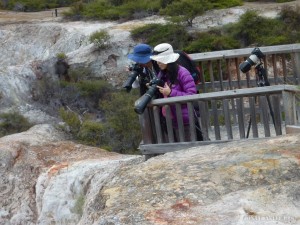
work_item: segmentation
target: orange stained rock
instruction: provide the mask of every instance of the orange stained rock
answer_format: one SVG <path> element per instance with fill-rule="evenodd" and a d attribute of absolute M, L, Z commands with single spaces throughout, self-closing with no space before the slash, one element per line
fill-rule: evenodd
<path fill-rule="evenodd" d="M 54 175 L 60 170 L 64 168 L 69 166 L 69 163 L 65 162 L 62 162 L 62 163 L 54 165 L 49 169 L 48 174 L 50 177 Z"/>

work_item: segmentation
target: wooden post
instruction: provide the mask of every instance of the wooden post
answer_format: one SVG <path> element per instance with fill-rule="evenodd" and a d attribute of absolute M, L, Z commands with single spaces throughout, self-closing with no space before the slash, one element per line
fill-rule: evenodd
<path fill-rule="evenodd" d="M 295 98 L 295 93 L 286 91 L 284 91 L 282 92 L 283 102 L 285 117 L 285 125 L 295 125 L 296 123 L 296 115 Z"/>
<path fill-rule="evenodd" d="M 142 115 L 139 115 L 139 119 L 141 127 L 142 136 L 143 142 L 143 144 L 150 144 L 154 143 L 154 139 L 152 129 L 153 122 L 152 124 L 151 120 L 152 122 L 150 115 L 149 108 L 146 108 L 146 109 Z"/>
<path fill-rule="evenodd" d="M 300 82 L 300 52 L 297 52 L 292 54 L 293 64 L 293 69 L 295 81 L 295 84 L 299 84 Z"/>

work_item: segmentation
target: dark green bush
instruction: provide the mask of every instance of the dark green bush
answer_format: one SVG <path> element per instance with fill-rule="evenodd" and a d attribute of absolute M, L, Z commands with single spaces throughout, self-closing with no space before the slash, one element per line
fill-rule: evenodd
<path fill-rule="evenodd" d="M 0 114 L 0 137 L 1 137 L 12 134 L 22 132 L 27 130 L 32 126 L 25 117 L 16 112 L 11 112 L 13 113 L 4 113 Z"/>
<path fill-rule="evenodd" d="M 249 11 L 244 14 L 240 18 L 239 22 L 232 25 L 227 26 L 226 33 L 236 39 L 241 43 L 241 47 L 250 46 L 248 45 L 254 44 L 258 46 L 266 45 L 279 44 L 284 44 L 282 43 L 285 39 L 284 36 L 286 35 L 284 32 L 284 24 L 280 21 L 276 19 L 271 19 L 259 16 L 257 12 L 253 11 Z"/>
<path fill-rule="evenodd" d="M 76 108 L 71 99 L 63 105 L 71 106 L 73 107 L 60 108 L 60 116 L 67 125 L 68 130 L 74 139 L 82 143 L 103 148 L 122 153 L 137 153 L 137 149 L 141 140 L 140 125 L 139 127 L 138 115 L 133 111 L 134 101 L 138 99 L 139 95 L 137 90 L 132 90 L 131 93 L 127 93 L 115 90 L 104 80 L 100 80 L 98 81 L 89 81 L 67 84 L 66 88 L 70 87 L 75 88 L 80 95 L 86 97 L 89 102 L 91 98 L 95 101 L 100 102 L 98 108 L 104 113 L 102 122 L 95 120 L 95 114 L 89 110 L 85 113 Z"/>
<path fill-rule="evenodd" d="M 92 99 L 95 101 L 97 101 L 100 99 L 107 93 L 112 89 L 111 85 L 109 84 L 104 80 L 84 80 L 86 81 L 81 81 L 77 83 L 74 84 L 78 89 L 81 95 Z"/>
<path fill-rule="evenodd" d="M 158 44 L 166 42 L 171 44 L 172 45 L 174 49 L 183 49 L 183 47 L 187 45 L 188 42 L 191 37 L 190 36 L 187 32 L 184 26 L 180 25 L 172 24 L 150 24 L 134 29 L 131 33 L 133 39 L 139 42 L 142 42 L 147 43 L 152 46 L 154 46 Z"/>
<path fill-rule="evenodd" d="M 185 51 L 191 53 L 195 53 L 211 51 L 223 50 L 230 49 L 239 48 L 240 46 L 239 42 L 233 38 L 225 34 L 223 34 L 219 31 L 215 30 L 215 31 L 204 32 L 198 33 L 194 41 L 190 42 L 188 46 L 184 48 Z"/>
<path fill-rule="evenodd" d="M 107 47 L 109 46 L 109 42 L 110 36 L 107 31 L 103 30 L 99 31 L 97 31 L 91 34 L 90 38 L 89 36 L 89 41 L 95 45 L 98 49 L 102 49 Z"/>
<path fill-rule="evenodd" d="M 133 89 L 130 93 L 120 92 L 122 91 L 115 92 L 111 94 L 109 99 L 100 102 L 100 107 L 105 111 L 106 125 L 107 128 L 106 133 L 106 139 L 108 143 L 112 150 L 117 152 L 124 153 L 132 153 L 137 152 L 137 149 L 141 140 L 141 134 L 138 116 L 134 111 L 134 103 L 138 98 L 138 93 Z"/>
<path fill-rule="evenodd" d="M 101 123 L 89 120 L 83 122 L 77 135 L 78 140 L 83 143 L 92 146 L 102 146 L 107 143 L 106 142 L 104 136 L 104 131 L 105 133 L 104 127 L 105 126 Z"/>
<path fill-rule="evenodd" d="M 76 112 L 68 110 L 63 109 L 65 108 L 60 108 L 59 112 L 60 116 L 64 122 L 68 125 L 69 129 L 69 132 L 76 137 L 80 129 L 81 125 L 81 121 L 79 116 Z"/>
<path fill-rule="evenodd" d="M 210 8 L 210 3 L 206 0 L 183 0 L 179 1 L 175 1 L 170 4 L 165 8 L 160 10 L 160 14 L 170 16 L 172 22 L 180 23 L 182 22 L 186 22 L 188 26 L 192 27 L 194 18 L 203 14 Z"/>
<path fill-rule="evenodd" d="M 295 7 L 289 6 L 285 6 L 287 7 L 283 7 L 280 13 L 280 20 L 282 20 L 285 25 L 286 28 L 291 30 L 299 30 L 300 18 L 300 8 L 299 6 Z"/>
<path fill-rule="evenodd" d="M 243 5 L 243 1 L 241 0 L 229 0 L 225 1 L 215 0 L 210 0 L 211 8 L 218 9 L 228 8 L 236 6 L 240 6 Z"/>

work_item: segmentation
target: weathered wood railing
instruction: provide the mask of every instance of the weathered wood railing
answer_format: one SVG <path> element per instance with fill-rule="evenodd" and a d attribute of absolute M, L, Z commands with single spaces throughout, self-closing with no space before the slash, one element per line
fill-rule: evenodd
<path fill-rule="evenodd" d="M 198 145 L 203 145 L 228 141 L 246 138 L 247 126 L 250 125 L 253 138 L 266 137 L 273 135 L 282 135 L 284 132 L 285 125 L 294 125 L 299 123 L 300 111 L 298 105 L 297 94 L 300 94 L 300 90 L 297 86 L 291 85 L 275 85 L 277 86 L 260 87 L 223 91 L 186 96 L 160 99 L 153 100 L 141 118 L 142 130 L 144 137 L 143 144 L 139 145 L 143 154 L 163 153 Z M 187 104 L 189 112 L 189 131 L 191 135 L 191 141 L 187 142 L 183 139 L 185 138 L 181 112 L 181 104 Z M 179 135 L 179 142 L 175 142 L 170 111 L 171 104 L 176 106 Z M 195 123 L 195 119 L 198 119 L 201 125 L 204 138 L 204 141 L 196 141 Z M 167 108 L 166 123 L 167 129 L 162 129 L 162 124 L 160 112 L 162 106 Z M 194 108 L 198 106 L 201 117 L 194 118 Z M 274 121 L 270 122 L 270 109 L 274 114 Z M 233 116 L 238 122 L 238 126 L 233 128 Z M 224 126 L 226 130 L 223 132 L 220 131 Z M 235 109 L 231 106 L 238 105 Z M 260 135 L 259 131 L 264 131 Z M 251 118 L 251 124 L 248 122 Z M 219 123 L 223 120 L 223 124 Z M 269 99 L 270 107 L 268 104 Z"/>
<path fill-rule="evenodd" d="M 271 85 L 267 87 L 257 87 L 257 77 L 253 69 L 245 74 L 239 70 L 240 63 L 246 60 L 251 54 L 253 48 L 238 49 L 203 53 L 189 54 L 200 65 L 202 81 L 198 88 L 201 94 L 189 96 L 152 100 L 144 114 L 140 117 L 143 139 L 140 149 L 143 154 L 148 154 L 163 153 L 186 148 L 190 146 L 208 144 L 247 138 L 251 128 L 251 138 L 269 137 L 273 135 L 282 135 L 285 131 L 285 125 L 294 125 L 299 123 L 300 112 L 298 101 L 298 94 L 300 89 L 293 85 L 299 85 L 300 81 L 300 44 L 260 47 L 260 50 L 264 53 L 263 66 L 267 72 L 268 79 Z M 181 116 L 181 104 L 187 104 L 189 108 L 191 141 L 187 142 L 184 139 L 184 131 Z M 179 142 L 175 142 L 170 113 L 170 105 L 176 105 L 176 115 L 178 120 Z M 195 127 L 194 122 L 195 119 L 193 111 L 196 107 L 200 113 L 200 118 L 196 118 L 200 122 L 204 138 L 204 141 L 196 141 Z M 160 112 L 162 106 L 166 106 L 166 129 L 162 129 Z"/>
<path fill-rule="evenodd" d="M 252 51 L 255 48 L 246 48 L 240 49 L 229 50 L 210 52 L 190 54 L 191 57 L 200 64 L 202 75 L 202 82 L 199 86 L 200 92 L 207 92 L 246 88 L 257 86 L 255 73 L 253 69 L 245 74 L 240 71 L 239 68 L 240 63 L 246 60 L 250 56 Z M 297 85 L 300 84 L 300 44 L 291 44 L 289 45 L 283 45 L 263 47 L 259 48 L 265 56 L 263 59 L 263 65 L 267 72 L 267 75 L 271 85 L 286 84 L 293 84 Z"/>

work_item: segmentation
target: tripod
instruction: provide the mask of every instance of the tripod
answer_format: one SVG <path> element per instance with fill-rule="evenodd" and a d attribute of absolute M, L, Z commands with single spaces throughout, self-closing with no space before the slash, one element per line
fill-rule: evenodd
<path fill-rule="evenodd" d="M 264 63 L 260 62 L 259 64 L 255 66 L 256 78 L 258 88 L 259 87 L 270 86 L 270 84 L 268 80 L 266 71 L 262 65 Z M 274 117 L 274 113 L 271 104 L 270 100 L 269 95 L 266 95 L 266 97 L 268 105 L 274 126 L 275 130 L 276 130 L 275 120 Z M 251 117 L 250 117 L 248 125 L 247 133 L 246 138 L 250 137 L 249 136 L 250 129 L 251 125 Z"/>

